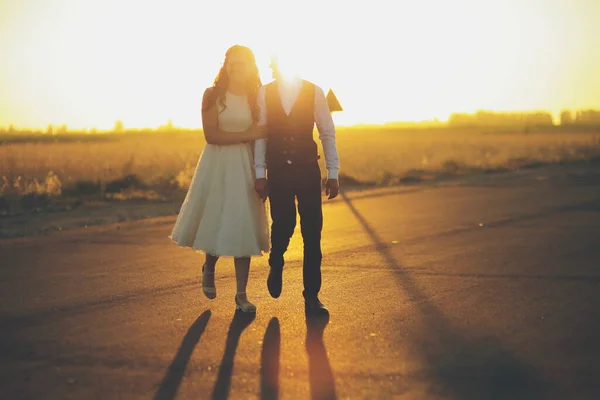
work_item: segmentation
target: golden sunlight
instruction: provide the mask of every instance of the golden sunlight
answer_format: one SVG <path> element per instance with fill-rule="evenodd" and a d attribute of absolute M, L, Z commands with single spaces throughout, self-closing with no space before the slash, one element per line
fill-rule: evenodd
<path fill-rule="evenodd" d="M 255 52 L 264 82 L 271 81 L 270 57 L 279 56 L 286 76 L 301 75 L 327 90 L 332 87 L 345 110 L 335 115 L 336 121 L 346 124 L 409 120 L 446 119 L 453 112 L 472 112 L 479 109 L 500 110 L 546 109 L 557 114 L 561 108 L 600 107 L 600 23 L 600 3 L 583 0 L 558 0 L 551 3 L 541 0 L 389 2 L 380 0 L 357 4 L 335 0 L 325 2 L 310 0 L 301 3 L 270 0 L 214 2 L 151 2 L 95 1 L 62 0 L 58 2 L 5 0 L 0 3 L 0 52 L 8 62 L 0 63 L 0 124 L 41 127 L 50 123 L 81 127 L 110 128 L 118 118 L 130 127 L 157 126 L 171 119 L 177 126 L 196 127 L 200 125 L 199 106 L 202 90 L 212 83 L 228 47 L 237 43 L 250 46 Z"/>
<path fill-rule="evenodd" d="M 302 75 L 300 71 L 304 68 L 303 61 L 300 57 L 294 57 L 281 51 L 276 51 L 273 56 L 270 64 L 271 69 L 276 68 L 281 76 L 282 79 L 287 80 L 299 79 Z"/>

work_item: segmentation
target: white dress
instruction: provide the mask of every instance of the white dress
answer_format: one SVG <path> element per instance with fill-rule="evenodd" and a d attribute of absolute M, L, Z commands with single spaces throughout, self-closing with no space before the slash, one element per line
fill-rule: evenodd
<path fill-rule="evenodd" d="M 232 145 L 206 145 L 199 159 L 195 173 L 171 234 L 170 238 L 180 246 L 190 247 L 213 255 L 240 257 L 257 256 L 269 251 L 269 228 L 265 204 L 258 196 L 254 188 L 255 175 L 253 165 L 252 142 Z M 226 93 L 225 108 L 218 102 L 218 122 L 221 130 L 231 132 L 241 132 L 247 130 L 253 123 L 250 107 L 245 96 L 239 96 Z"/>

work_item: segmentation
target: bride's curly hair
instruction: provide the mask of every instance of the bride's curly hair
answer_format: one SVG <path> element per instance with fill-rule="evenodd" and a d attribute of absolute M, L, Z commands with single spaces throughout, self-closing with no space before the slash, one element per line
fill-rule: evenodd
<path fill-rule="evenodd" d="M 225 95 L 229 82 L 229 78 L 226 67 L 230 56 L 234 54 L 239 54 L 247 61 L 250 66 L 249 76 L 247 80 L 245 90 L 252 113 L 253 118 L 256 122 L 258 118 L 257 93 L 262 84 L 259 73 L 254 54 L 251 49 L 245 46 L 238 45 L 234 45 L 227 50 L 223 64 L 213 83 L 213 86 L 208 99 L 204 106 L 203 111 L 210 109 L 218 103 L 222 105 L 224 110 L 226 108 L 225 99 Z"/>

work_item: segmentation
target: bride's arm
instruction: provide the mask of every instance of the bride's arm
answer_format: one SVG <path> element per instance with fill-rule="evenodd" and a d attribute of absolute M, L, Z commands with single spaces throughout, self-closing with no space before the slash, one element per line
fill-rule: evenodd
<path fill-rule="evenodd" d="M 218 145 L 226 145 L 242 143 L 266 137 L 266 128 L 253 125 L 247 130 L 243 132 L 230 132 L 219 129 L 218 122 L 218 112 L 216 104 L 209 105 L 210 92 L 213 88 L 207 88 L 204 94 L 202 104 L 202 122 L 205 139 L 207 143 Z"/>

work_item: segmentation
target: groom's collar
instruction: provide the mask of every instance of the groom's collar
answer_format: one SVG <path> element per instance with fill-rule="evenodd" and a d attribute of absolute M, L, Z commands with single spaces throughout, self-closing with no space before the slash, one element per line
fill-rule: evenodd
<path fill-rule="evenodd" d="M 277 85 L 278 85 L 286 89 L 291 89 L 300 87 L 302 84 L 302 79 L 298 77 L 297 78 L 287 79 L 277 79 L 276 81 Z"/>

